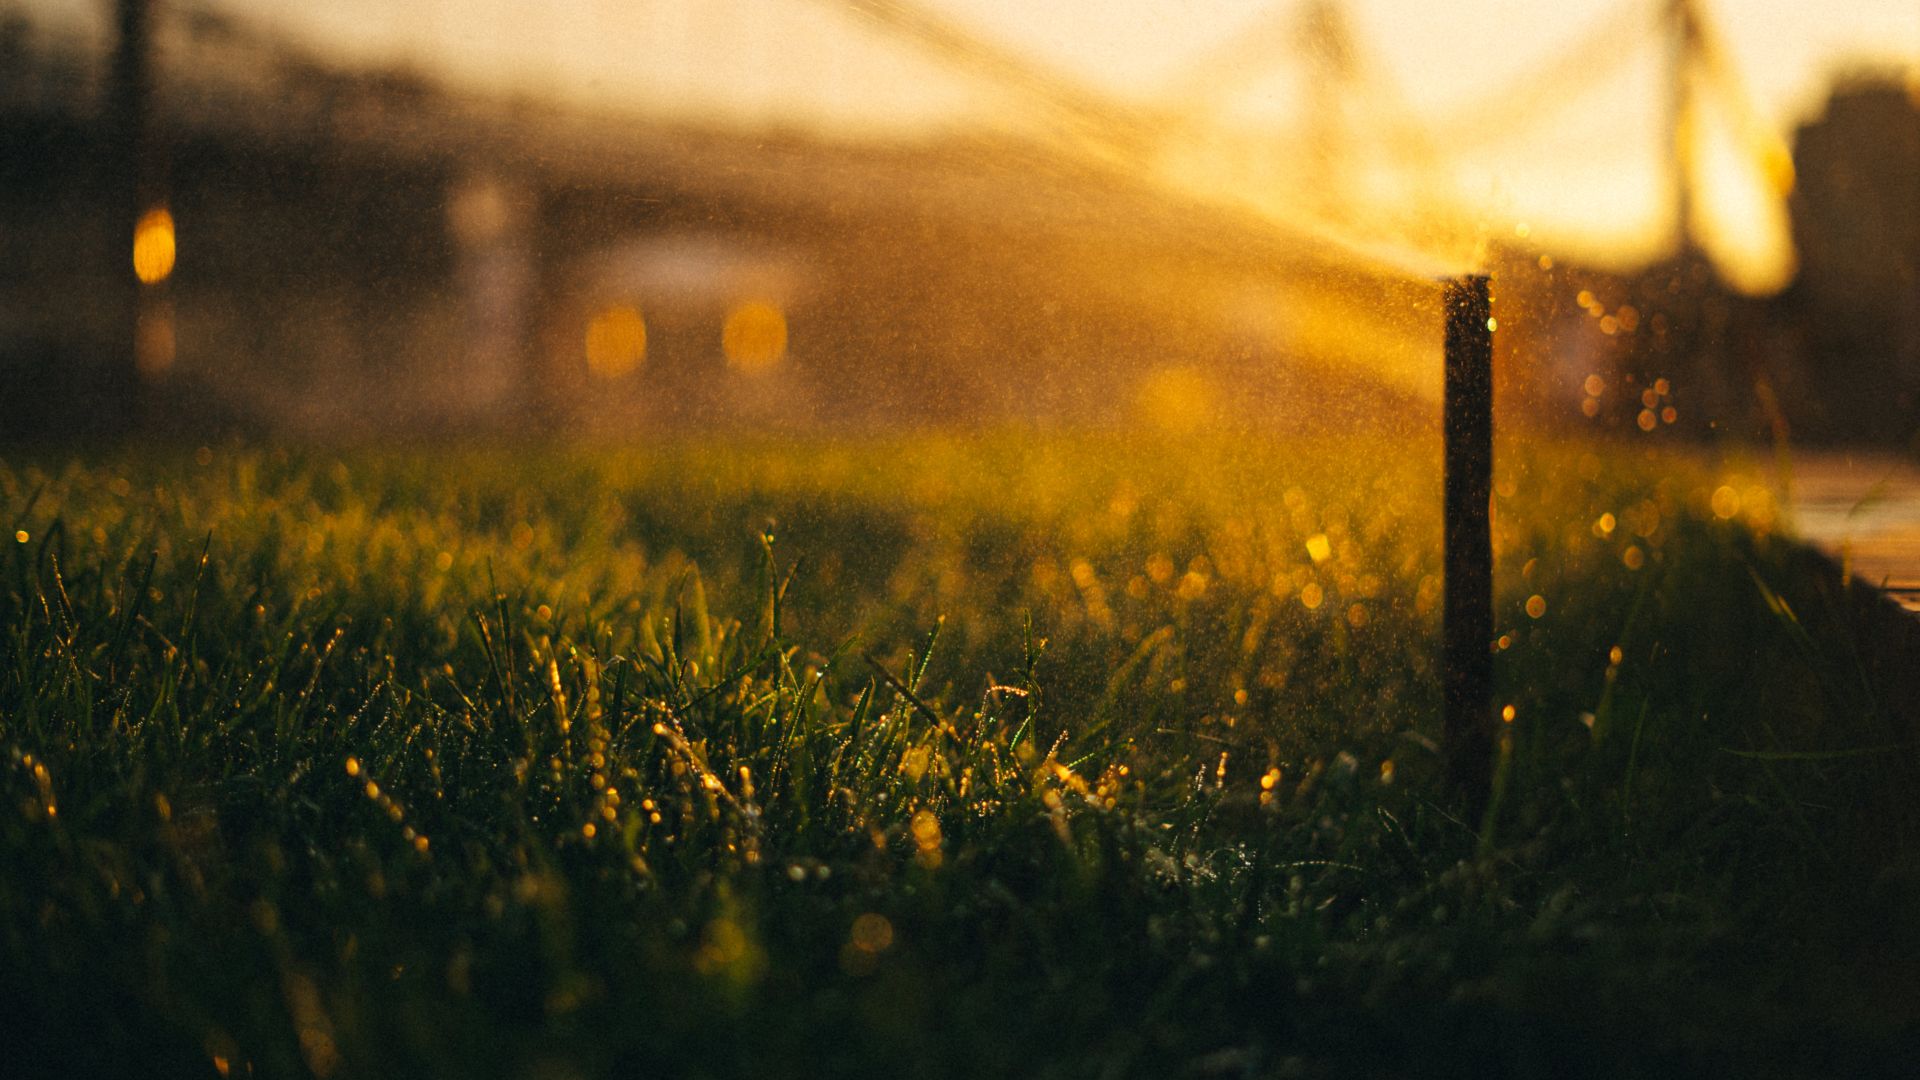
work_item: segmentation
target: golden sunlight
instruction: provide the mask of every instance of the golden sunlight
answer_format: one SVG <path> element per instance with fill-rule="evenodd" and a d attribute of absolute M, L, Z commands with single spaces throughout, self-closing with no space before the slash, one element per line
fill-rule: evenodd
<path fill-rule="evenodd" d="M 1795 185 L 1791 155 L 1777 135 L 1743 129 L 1731 117 L 1714 117 L 1719 122 L 1701 125 L 1697 137 L 1694 181 L 1700 192 L 1697 224 L 1702 242 L 1731 286 L 1751 295 L 1774 295 L 1792 281 L 1798 265 L 1785 201 Z"/>

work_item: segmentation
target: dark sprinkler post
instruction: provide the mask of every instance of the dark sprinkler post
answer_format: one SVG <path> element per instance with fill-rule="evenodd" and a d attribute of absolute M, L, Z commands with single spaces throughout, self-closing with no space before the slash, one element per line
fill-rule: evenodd
<path fill-rule="evenodd" d="M 1491 642 L 1493 631 L 1490 509 L 1493 427 L 1492 324 L 1490 282 L 1486 275 L 1466 275 L 1444 281 L 1445 325 L 1443 419 L 1444 456 L 1443 561 L 1444 586 L 1443 629 L 1443 748 L 1449 784 L 1462 800 L 1476 826 L 1490 798 L 1493 739 Z"/>

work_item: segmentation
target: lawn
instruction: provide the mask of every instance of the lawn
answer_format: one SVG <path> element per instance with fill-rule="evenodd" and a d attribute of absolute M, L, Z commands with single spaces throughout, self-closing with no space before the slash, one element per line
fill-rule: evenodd
<path fill-rule="evenodd" d="M 1500 757 L 1489 819 L 1462 821 L 1439 785 L 1438 441 L 1130 439 L 1005 433 L 969 438 L 339 452 L 230 448 L 0 460 L 0 1034 L 8 1076 L 741 1076 L 1896 1075 L 1920 1050 L 1920 857 L 1912 719 L 1859 643 L 1874 630 L 1819 562 L 1784 538 L 1783 512 L 1760 482 L 1626 444 L 1503 444 L 1495 496 Z"/>

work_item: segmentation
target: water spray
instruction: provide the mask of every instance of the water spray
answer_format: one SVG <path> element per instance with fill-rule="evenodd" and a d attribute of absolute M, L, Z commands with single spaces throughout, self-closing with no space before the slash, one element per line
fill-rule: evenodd
<path fill-rule="evenodd" d="M 1443 745 L 1449 784 L 1465 803 L 1472 823 L 1477 825 L 1490 795 L 1493 740 L 1491 643 L 1494 635 L 1490 511 L 1493 436 L 1492 314 L 1489 277 L 1471 273 L 1444 281 L 1445 325 L 1443 415 L 1444 462 L 1443 553 Z"/>

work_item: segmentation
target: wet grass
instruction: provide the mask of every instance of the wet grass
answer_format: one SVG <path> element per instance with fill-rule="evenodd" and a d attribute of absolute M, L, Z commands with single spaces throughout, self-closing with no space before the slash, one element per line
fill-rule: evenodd
<path fill-rule="evenodd" d="M 1911 723 L 1853 647 L 1857 627 L 1834 587 L 1777 535 L 1777 510 L 1761 490 L 1617 447 L 1505 447 L 1497 491 L 1502 758 L 1494 820 L 1463 823 L 1437 793 L 1438 486 L 1434 447 L 1352 442 L 1138 444 L 1014 435 L 905 443 L 314 455 L 245 450 L 0 464 L 0 935 L 0 1017 L 13 1075 L 611 1076 L 931 1076 L 1895 1074 L 1920 1044 L 1920 911 Z"/>

